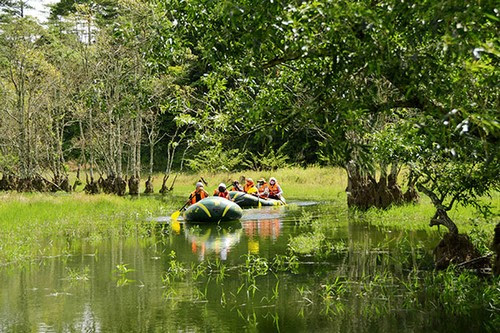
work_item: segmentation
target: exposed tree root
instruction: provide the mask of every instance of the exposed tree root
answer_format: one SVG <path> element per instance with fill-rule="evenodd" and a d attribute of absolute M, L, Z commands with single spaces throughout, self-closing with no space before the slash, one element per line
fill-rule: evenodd
<path fill-rule="evenodd" d="M 451 264 L 464 265 L 468 268 L 481 269 L 490 267 L 490 263 L 489 258 L 485 257 L 481 258 L 479 253 L 470 240 L 470 239 L 466 234 L 450 233 L 445 234 L 440 242 L 434 250 L 433 255 L 434 253 L 435 268 L 439 270 L 446 269 Z M 470 263 L 466 265 L 465 263 Z"/>
<path fill-rule="evenodd" d="M 349 207 L 355 207 L 359 209 L 365 210 L 373 207 L 385 209 L 391 206 L 403 203 L 403 194 L 399 186 L 394 182 L 390 182 L 388 183 L 386 178 L 381 178 L 378 183 L 373 177 L 369 176 L 365 177 L 356 176 L 352 177 L 349 177 L 349 182 L 347 190 L 347 199 Z"/>
<path fill-rule="evenodd" d="M 16 190 L 18 185 L 18 178 L 13 175 L 8 174 L 10 175 L 3 174 L 2 177 L 2 179 L 0 179 L 0 191 L 9 191 Z"/>
<path fill-rule="evenodd" d="M 420 196 L 414 187 L 411 187 L 405 192 L 403 196 L 403 200 L 405 203 L 409 203 L 414 204 L 418 203 Z"/>
<path fill-rule="evenodd" d="M 97 194 L 101 191 L 100 190 L 98 183 L 92 179 L 91 180 L 91 181 L 87 183 L 85 187 L 84 188 L 85 193 L 90 194 Z"/>
<path fill-rule="evenodd" d="M 129 178 L 128 182 L 129 190 L 129 194 L 132 195 L 138 195 L 139 193 L 140 179 L 134 176 L 133 176 Z"/>
<path fill-rule="evenodd" d="M 146 194 L 150 194 L 154 193 L 154 189 L 152 179 L 150 175 L 145 183 L 145 189 L 144 193 Z"/>
<path fill-rule="evenodd" d="M 126 192 L 127 182 L 120 177 L 117 177 L 114 182 L 114 193 L 120 196 L 124 196 Z"/>

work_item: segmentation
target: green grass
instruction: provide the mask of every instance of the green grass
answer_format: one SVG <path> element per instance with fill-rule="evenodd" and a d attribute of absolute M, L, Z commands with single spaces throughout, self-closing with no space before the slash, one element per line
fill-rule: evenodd
<path fill-rule="evenodd" d="M 270 177 L 276 177 L 284 192 L 284 196 L 288 199 L 323 200 L 344 200 L 346 196 L 345 189 L 347 182 L 346 172 L 343 169 L 330 167 L 321 167 L 313 166 L 306 168 L 293 167 L 281 169 L 274 171 L 265 171 L 261 172 L 253 171 L 247 171 L 236 173 L 200 173 L 196 174 L 188 173 L 183 173 L 178 176 L 172 194 L 175 196 L 183 196 L 188 197 L 190 193 L 194 190 L 196 182 L 202 177 L 208 182 L 206 189 L 211 195 L 222 181 L 229 187 L 233 179 L 239 179 L 243 175 L 247 177 L 251 177 L 255 182 L 263 176 L 268 182 Z M 153 178 L 154 189 L 157 194 L 161 187 L 163 176 L 162 174 L 155 174 Z M 175 174 L 168 179 L 167 185 L 170 186 Z M 141 183 L 141 191 L 144 191 L 144 187 L 145 177 Z M 77 191 L 83 191 L 83 185 L 77 188 Z M 74 181 L 74 174 L 71 174 L 70 181 Z"/>
<path fill-rule="evenodd" d="M 369 211 L 355 214 L 354 220 L 387 229 L 399 230 L 402 229 L 410 230 L 433 231 L 439 230 L 443 233 L 448 232 L 447 227 L 436 228 L 438 227 L 430 227 L 429 223 L 435 212 L 435 209 L 428 197 L 422 196 L 420 202 L 415 205 L 410 205 L 396 206 L 387 210 L 371 209 Z M 489 251 L 489 245 L 493 238 L 495 225 L 500 222 L 500 216 L 498 213 L 498 207 L 500 207 L 500 193 L 494 193 L 491 198 L 483 198 L 493 206 L 493 215 L 487 218 L 482 217 L 474 208 L 457 205 L 449 212 L 450 218 L 457 224 L 460 233 L 465 233 L 471 236 L 472 241 L 481 252 L 485 253 Z"/>
<path fill-rule="evenodd" d="M 62 237 L 74 239 L 97 239 L 118 234 L 128 234 L 141 231 L 148 217 L 170 214 L 181 206 L 201 176 L 209 183 L 206 189 L 211 193 L 220 182 L 229 183 L 243 175 L 254 179 L 276 177 L 281 185 L 288 200 L 303 200 L 328 201 L 331 212 L 321 212 L 330 216 L 332 212 L 338 216 L 347 216 L 345 187 L 347 182 L 345 171 L 341 169 L 328 167 L 316 167 L 302 168 L 292 167 L 269 172 L 246 171 L 241 173 L 195 174 L 179 174 L 173 192 L 163 197 L 158 194 L 134 198 L 100 194 L 93 196 L 82 193 L 82 187 L 77 188 L 76 193 L 38 194 L 29 194 L 7 193 L 0 194 L 0 263 L 30 259 L 51 253 L 52 241 Z M 423 196 L 419 204 L 394 207 L 387 210 L 372 209 L 366 212 L 357 212 L 350 215 L 349 222 L 366 223 L 383 228 L 432 231 L 428 224 L 435 211 L 428 198 Z M 498 211 L 500 204 L 500 193 L 495 193 L 489 200 L 497 214 L 487 220 L 481 220 L 471 207 L 456 207 L 449 215 L 457 224 L 460 231 L 472 234 L 476 243 L 485 249 L 491 238 L 495 224 L 499 222 Z M 317 230 L 328 233 L 330 221 L 327 217 L 313 222 L 317 224 Z M 154 178 L 155 192 L 161 188 L 162 175 L 158 175 Z M 296 242 L 305 241 L 298 238 Z"/>
<path fill-rule="evenodd" d="M 27 194 L 7 193 L 0 196 L 0 262 L 20 261 L 55 253 L 53 247 L 55 242 L 74 239 L 97 239 L 114 235 L 128 235 L 134 233 L 144 233 L 148 225 L 147 221 L 153 216 L 166 215 L 173 210 L 173 205 L 159 197 L 123 198 L 111 195 L 102 195 L 90 196 L 82 193 L 64 194 L 41 194 L 37 193 Z"/>

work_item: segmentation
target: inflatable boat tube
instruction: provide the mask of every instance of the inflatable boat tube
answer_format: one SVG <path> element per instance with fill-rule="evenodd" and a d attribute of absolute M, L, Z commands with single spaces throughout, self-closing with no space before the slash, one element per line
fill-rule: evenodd
<path fill-rule="evenodd" d="M 208 197 L 188 207 L 183 214 L 185 222 L 209 222 L 230 221 L 239 220 L 242 216 L 242 209 L 236 203 L 221 197 Z"/>
<path fill-rule="evenodd" d="M 259 207 L 259 201 L 261 206 L 280 206 L 285 204 L 282 201 L 273 199 L 265 199 L 256 197 L 256 196 L 245 193 L 244 192 L 230 191 L 229 194 L 230 199 L 232 200 L 241 207 Z"/>

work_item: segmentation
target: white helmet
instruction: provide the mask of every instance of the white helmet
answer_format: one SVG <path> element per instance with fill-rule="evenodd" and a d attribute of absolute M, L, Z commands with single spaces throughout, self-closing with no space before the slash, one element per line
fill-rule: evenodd
<path fill-rule="evenodd" d="M 226 185 L 224 183 L 220 183 L 218 187 L 219 189 L 222 188 L 226 189 Z"/>
<path fill-rule="evenodd" d="M 196 185 L 197 188 L 202 187 L 203 187 L 203 183 L 201 182 L 197 182 Z"/>

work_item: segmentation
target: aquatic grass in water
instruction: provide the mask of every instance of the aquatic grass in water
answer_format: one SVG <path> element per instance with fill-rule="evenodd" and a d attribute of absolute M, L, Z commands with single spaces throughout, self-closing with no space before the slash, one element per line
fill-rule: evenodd
<path fill-rule="evenodd" d="M 66 269 L 68 275 L 66 279 L 72 282 L 84 281 L 88 281 L 89 279 L 89 275 L 90 269 L 88 266 L 84 266 L 86 267 L 81 271 L 75 270 L 77 269 L 72 269 L 68 267 Z"/>
<path fill-rule="evenodd" d="M 171 205 L 159 200 L 148 198 L 131 199 L 107 195 L 90 196 L 83 194 L 17 194 L 11 193 L 3 196 L 0 206 L 0 263 L 25 260 L 48 255 L 57 255 L 63 253 L 67 241 L 78 239 L 93 239 L 98 240 L 103 237 L 135 235 L 141 237 L 150 233 L 152 220 L 148 222 L 153 216 L 164 215 L 170 210 Z M 63 242 L 56 248 L 54 244 Z"/>
<path fill-rule="evenodd" d="M 323 241 L 325 240 L 325 236 L 321 233 L 307 233 L 290 238 L 289 245 L 290 249 L 293 253 L 304 254 L 309 254 L 320 250 L 323 245 Z"/>
<path fill-rule="evenodd" d="M 120 264 L 116 265 L 115 273 L 117 273 L 117 281 L 116 283 L 117 287 L 122 287 L 130 284 L 136 281 L 134 280 L 133 280 L 128 277 L 128 273 L 134 272 L 136 270 L 134 269 L 128 268 L 128 264 Z"/>
<path fill-rule="evenodd" d="M 500 277 L 483 278 L 472 272 L 465 271 L 458 273 L 452 265 L 446 271 L 434 272 L 426 272 L 419 274 L 410 274 L 405 278 L 401 279 L 401 283 L 406 289 L 404 307 L 408 309 L 450 314 L 455 316 L 468 317 L 473 318 L 478 315 L 484 315 L 486 311 L 488 320 L 484 322 L 486 331 L 491 332 L 496 332 L 500 324 Z"/>
<path fill-rule="evenodd" d="M 283 267 L 282 263 L 287 261 L 296 262 L 298 266 L 302 266 L 301 261 L 284 257 L 279 259 L 277 264 L 271 264 L 267 259 L 253 255 L 245 255 L 238 271 L 229 267 L 227 279 L 240 278 L 240 285 L 235 293 L 226 293 L 224 284 L 213 283 L 209 276 L 204 274 L 198 280 L 202 285 L 191 285 L 188 275 L 179 275 L 180 279 L 173 282 L 169 290 L 175 290 L 179 283 L 185 283 L 192 287 L 190 294 L 193 300 L 203 300 L 208 303 L 214 302 L 237 312 L 240 318 L 250 325 L 258 325 L 259 321 L 254 310 L 261 307 L 277 309 L 273 314 L 279 317 L 281 307 L 280 298 L 285 292 L 288 299 L 297 299 L 295 303 L 287 303 L 287 307 L 295 308 L 299 317 L 315 312 L 325 319 L 332 320 L 355 318 L 362 320 L 376 320 L 407 311 L 419 311 L 428 314 L 430 323 L 440 319 L 432 314 L 443 314 L 465 318 L 473 318 L 479 310 L 489 312 L 490 320 L 484 325 L 491 330 L 498 324 L 500 292 L 500 281 L 496 278 L 486 280 L 468 272 L 458 273 L 451 269 L 443 272 L 427 271 L 410 271 L 406 274 L 399 275 L 387 270 L 354 278 L 336 275 L 330 271 L 309 276 L 299 267 L 298 272 L 292 273 L 292 269 L 275 269 Z M 291 288 L 283 289 L 293 274 L 299 274 L 295 289 Z M 206 272 L 210 264 L 200 262 L 198 267 L 191 271 L 201 270 Z M 240 306 L 242 294 L 245 298 L 245 306 Z"/>

